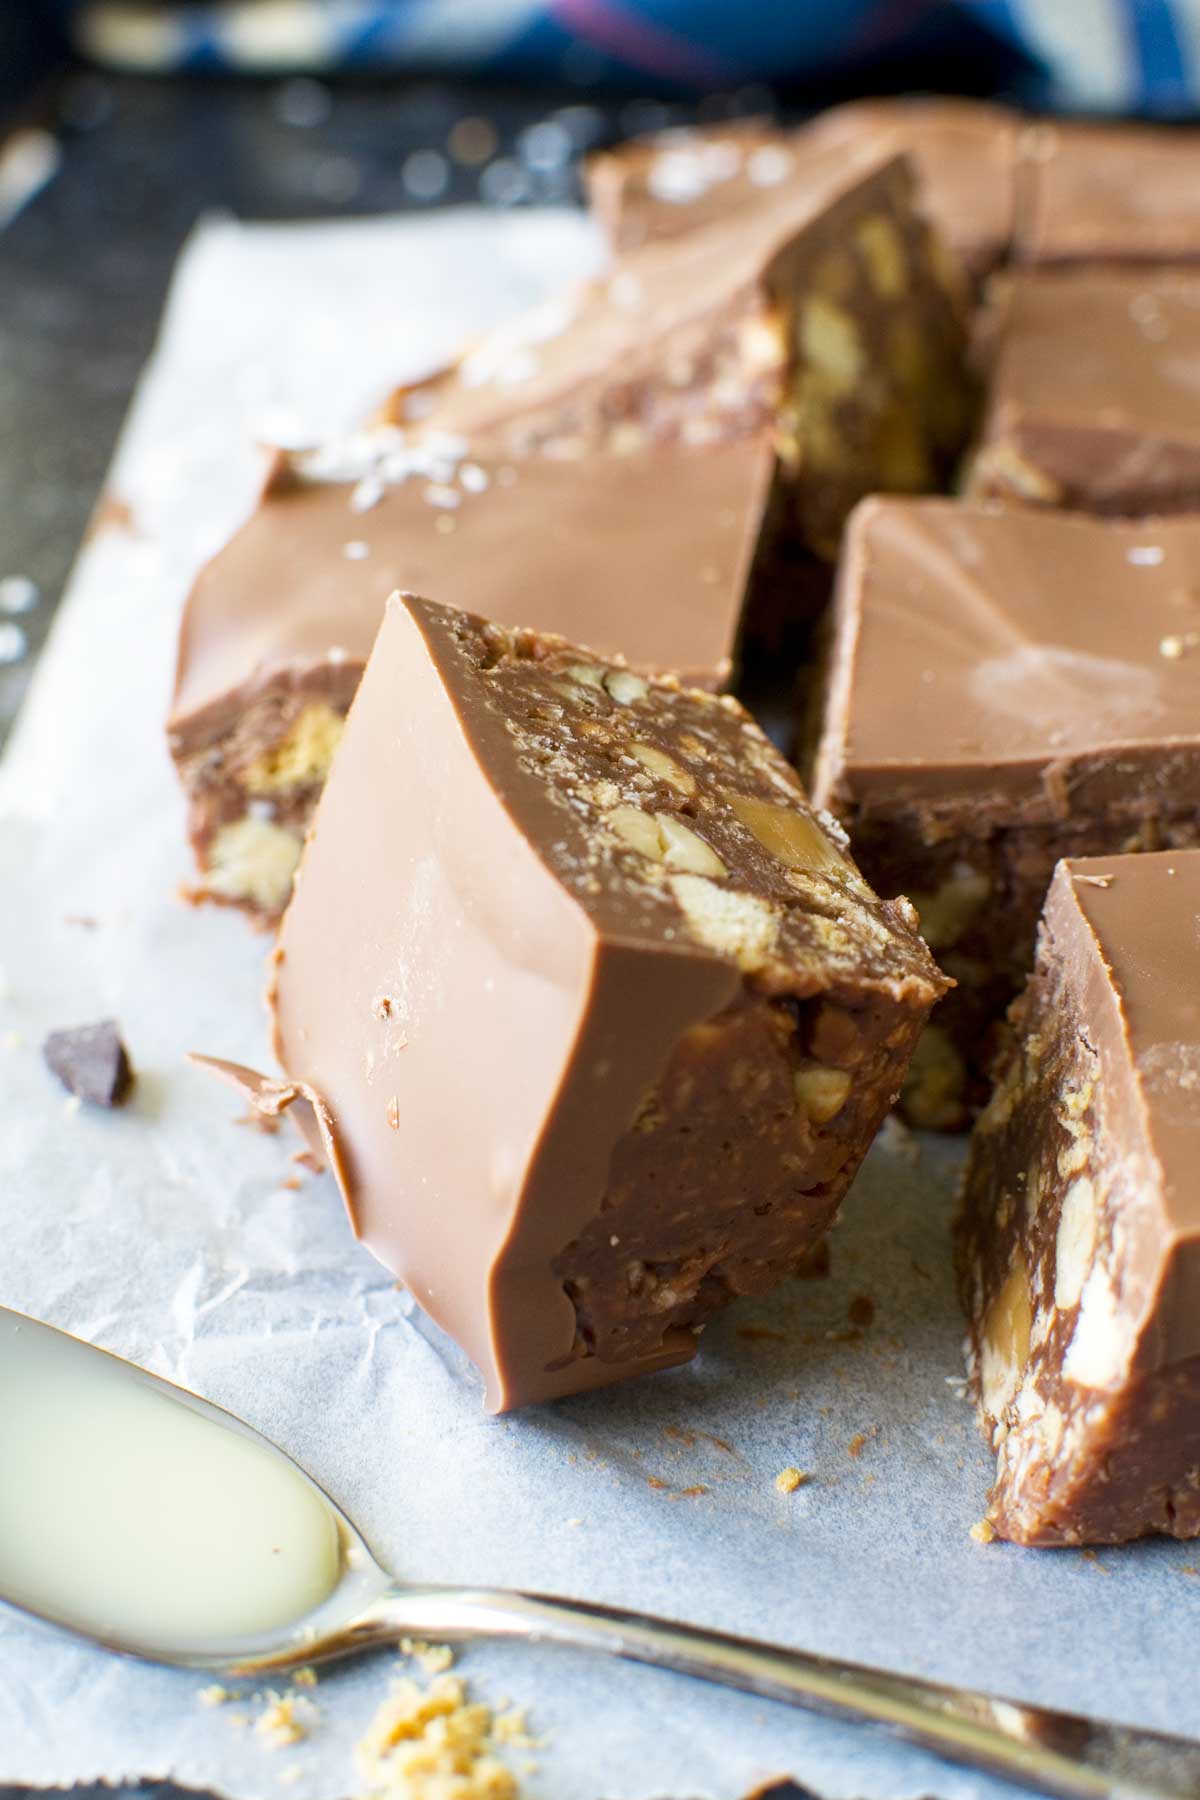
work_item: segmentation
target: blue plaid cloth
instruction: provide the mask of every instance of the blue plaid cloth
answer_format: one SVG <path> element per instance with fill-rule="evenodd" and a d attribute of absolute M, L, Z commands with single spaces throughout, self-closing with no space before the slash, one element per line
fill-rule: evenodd
<path fill-rule="evenodd" d="M 77 46 L 97 61 L 115 66 L 165 70 L 231 68 L 258 72 L 451 71 L 504 80 L 546 79 L 598 86 L 635 84 L 684 92 L 734 88 L 752 82 L 818 84 L 915 51 L 935 57 L 947 40 L 972 59 L 971 89 L 1000 89 L 1038 106 L 1167 117 L 1193 115 L 1200 95 L 1200 0 L 206 0 L 150 5 L 129 0 L 64 0 Z"/>

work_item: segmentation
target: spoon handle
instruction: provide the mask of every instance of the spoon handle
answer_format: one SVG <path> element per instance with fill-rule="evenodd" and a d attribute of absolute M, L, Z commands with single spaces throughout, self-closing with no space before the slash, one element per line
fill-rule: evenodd
<path fill-rule="evenodd" d="M 320 1645 L 316 1655 L 336 1654 L 406 1635 L 436 1639 L 515 1638 L 599 1652 L 673 1671 L 821 1713 L 875 1724 L 954 1763 L 971 1766 L 1058 1800 L 1195 1800 L 1200 1793 L 1200 1742 L 1113 1725 L 635 1613 L 537 1594 L 496 1590 L 396 1587 L 383 1592 L 335 1641 Z"/>

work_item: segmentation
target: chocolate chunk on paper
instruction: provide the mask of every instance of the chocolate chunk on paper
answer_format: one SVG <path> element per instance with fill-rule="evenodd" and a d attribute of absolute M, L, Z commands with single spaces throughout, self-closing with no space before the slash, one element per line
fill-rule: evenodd
<path fill-rule="evenodd" d="M 71 1093 L 96 1105 L 114 1107 L 124 1103 L 132 1092 L 134 1072 L 116 1022 L 110 1019 L 90 1025 L 51 1032 L 43 1043 L 43 1055 L 48 1067 Z"/>

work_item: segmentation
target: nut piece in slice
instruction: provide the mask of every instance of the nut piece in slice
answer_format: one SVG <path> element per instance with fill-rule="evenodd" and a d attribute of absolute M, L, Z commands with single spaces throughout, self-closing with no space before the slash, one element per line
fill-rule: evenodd
<path fill-rule="evenodd" d="M 1038 917 L 1057 858 L 1200 843 L 1200 615 L 1193 584 L 1200 557 L 1200 522 L 1183 518 L 1134 523 L 938 500 L 865 501 L 851 522 L 836 595 L 813 793 L 847 828 L 863 871 L 877 891 L 910 896 L 931 949 L 957 984 L 925 1036 L 904 1094 L 905 1115 L 922 1127 L 958 1127 L 985 1093 L 993 1033 L 1032 964 Z"/>
<path fill-rule="evenodd" d="M 762 1292 L 793 1272 L 825 1231 L 899 1085 L 925 1015 L 946 984 L 916 934 L 906 902 L 880 903 L 772 746 L 736 702 L 630 671 L 563 641 L 397 595 L 390 603 L 319 808 L 272 968 L 275 1046 L 291 1092 L 316 1100 L 355 1231 L 469 1354 L 485 1377 L 489 1407 L 503 1410 L 689 1359 L 703 1323 L 735 1295 Z"/>
<path fill-rule="evenodd" d="M 987 1517 L 998 1534 L 1026 1545 L 1114 1543 L 1156 1532 L 1184 1538 L 1200 1536 L 1200 1191 L 1195 1170 L 1200 1131 L 1200 1004 L 1188 972 L 1196 963 L 1196 920 L 1200 907 L 1200 851 L 1060 862 L 1048 895 L 1033 976 L 1012 1011 L 990 1101 L 972 1136 L 958 1232 L 960 1287 L 968 1318 L 970 1376 L 982 1427 L 998 1457 Z"/>

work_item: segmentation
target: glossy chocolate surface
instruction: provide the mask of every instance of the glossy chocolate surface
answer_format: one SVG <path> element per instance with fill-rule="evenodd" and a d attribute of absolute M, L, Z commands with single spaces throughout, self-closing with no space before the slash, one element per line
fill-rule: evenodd
<path fill-rule="evenodd" d="M 1200 511 L 1200 413 L 1195 402 L 1200 373 L 1200 271 L 1045 270 L 1018 273 L 999 293 L 986 413 L 968 492 L 1113 515 Z"/>
<path fill-rule="evenodd" d="M 349 662 L 362 670 L 390 595 L 396 588 L 434 593 L 504 624 L 529 623 L 626 656 L 638 668 L 675 668 L 700 683 L 718 685 L 727 677 L 735 654 L 749 569 L 770 489 L 774 456 L 768 436 L 752 434 L 701 449 L 590 457 L 586 468 L 541 457 L 513 463 L 497 456 L 455 457 L 442 483 L 417 475 L 368 489 L 379 497 L 362 510 L 363 481 L 306 480 L 283 471 L 249 521 L 199 576 L 184 614 L 171 730 L 185 748 L 217 736 L 253 693 L 278 677 Z"/>
<path fill-rule="evenodd" d="M 1018 261 L 1046 264 L 1081 262 L 1146 263 L 1195 263 L 1200 256 L 1200 149 L 1194 133 L 1166 128 L 1062 122 L 1039 122 L 1022 133 L 1021 194 L 1015 252 Z"/>
<path fill-rule="evenodd" d="M 815 783 L 819 804 L 892 807 L 959 798 L 972 812 L 976 829 L 1035 816 L 1063 816 L 1075 805 L 1120 803 L 1134 767 L 1175 755 L 1200 760 L 1200 521 L 1179 518 L 1124 522 L 955 502 L 878 498 L 863 503 L 852 520 L 840 576 L 824 731 Z"/>

